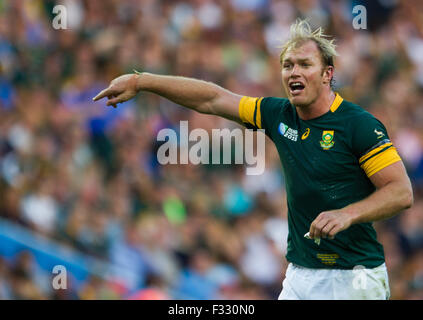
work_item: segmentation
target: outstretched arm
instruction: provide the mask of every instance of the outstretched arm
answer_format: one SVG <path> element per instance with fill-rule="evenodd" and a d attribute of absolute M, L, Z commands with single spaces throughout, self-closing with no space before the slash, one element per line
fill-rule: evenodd
<path fill-rule="evenodd" d="M 126 101 L 132 98 L 140 91 L 152 92 L 170 100 L 180 105 L 191 109 L 201 113 L 217 115 L 242 124 L 242 122 L 239 116 L 238 106 L 242 96 L 233 93 L 213 83 L 186 77 L 158 75 L 144 72 L 135 74 L 126 74 L 115 79 L 110 83 L 109 87 L 100 92 L 93 100 L 96 101 L 105 97 L 109 98 L 107 104 L 115 106 L 118 104 Z"/>

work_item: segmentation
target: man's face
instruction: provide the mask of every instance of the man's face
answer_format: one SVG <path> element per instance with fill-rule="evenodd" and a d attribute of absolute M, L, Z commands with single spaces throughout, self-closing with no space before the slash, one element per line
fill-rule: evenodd
<path fill-rule="evenodd" d="M 314 102 L 320 94 L 325 85 L 327 85 L 329 80 L 327 71 L 325 74 L 323 71 L 324 70 L 321 58 L 321 54 L 315 42 L 310 40 L 297 47 L 292 47 L 286 51 L 282 61 L 282 80 L 284 88 L 291 103 L 292 104 L 299 107 L 303 106 L 307 106 Z"/>

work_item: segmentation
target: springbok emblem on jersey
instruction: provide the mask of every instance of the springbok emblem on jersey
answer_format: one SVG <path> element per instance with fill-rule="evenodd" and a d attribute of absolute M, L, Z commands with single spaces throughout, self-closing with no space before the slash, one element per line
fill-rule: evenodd
<path fill-rule="evenodd" d="M 374 133 L 378 136 L 377 138 L 379 139 L 383 137 L 385 134 L 381 131 L 376 130 L 378 129 L 374 129 Z"/>
<path fill-rule="evenodd" d="M 322 139 L 320 142 L 321 147 L 325 150 L 332 148 L 335 142 L 333 141 L 334 135 L 334 131 L 332 130 L 328 131 L 323 131 L 322 135 Z"/>

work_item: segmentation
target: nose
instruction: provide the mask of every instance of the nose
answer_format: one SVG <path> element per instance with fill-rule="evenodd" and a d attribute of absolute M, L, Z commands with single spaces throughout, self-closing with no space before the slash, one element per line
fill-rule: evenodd
<path fill-rule="evenodd" d="M 291 73 L 291 77 L 294 76 L 298 76 L 299 74 L 299 68 L 297 64 L 293 64 L 295 65 L 292 67 Z"/>

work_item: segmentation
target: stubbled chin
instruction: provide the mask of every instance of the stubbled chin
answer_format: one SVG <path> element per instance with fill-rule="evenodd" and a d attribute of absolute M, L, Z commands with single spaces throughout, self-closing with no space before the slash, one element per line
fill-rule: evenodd
<path fill-rule="evenodd" d="M 285 91 L 289 100 L 292 105 L 300 106 L 307 105 L 307 101 L 306 92 L 304 92 L 304 91 L 299 94 L 295 95 L 292 95 L 289 89 L 289 87 L 285 87 Z"/>
<path fill-rule="evenodd" d="M 306 100 L 304 96 L 300 95 L 301 96 L 291 96 L 290 95 L 289 100 L 293 106 L 294 105 L 299 106 L 306 105 Z"/>
<path fill-rule="evenodd" d="M 294 99 L 305 99 L 305 95 L 301 94 L 297 94 L 295 95 L 291 95 L 291 98 Z"/>

